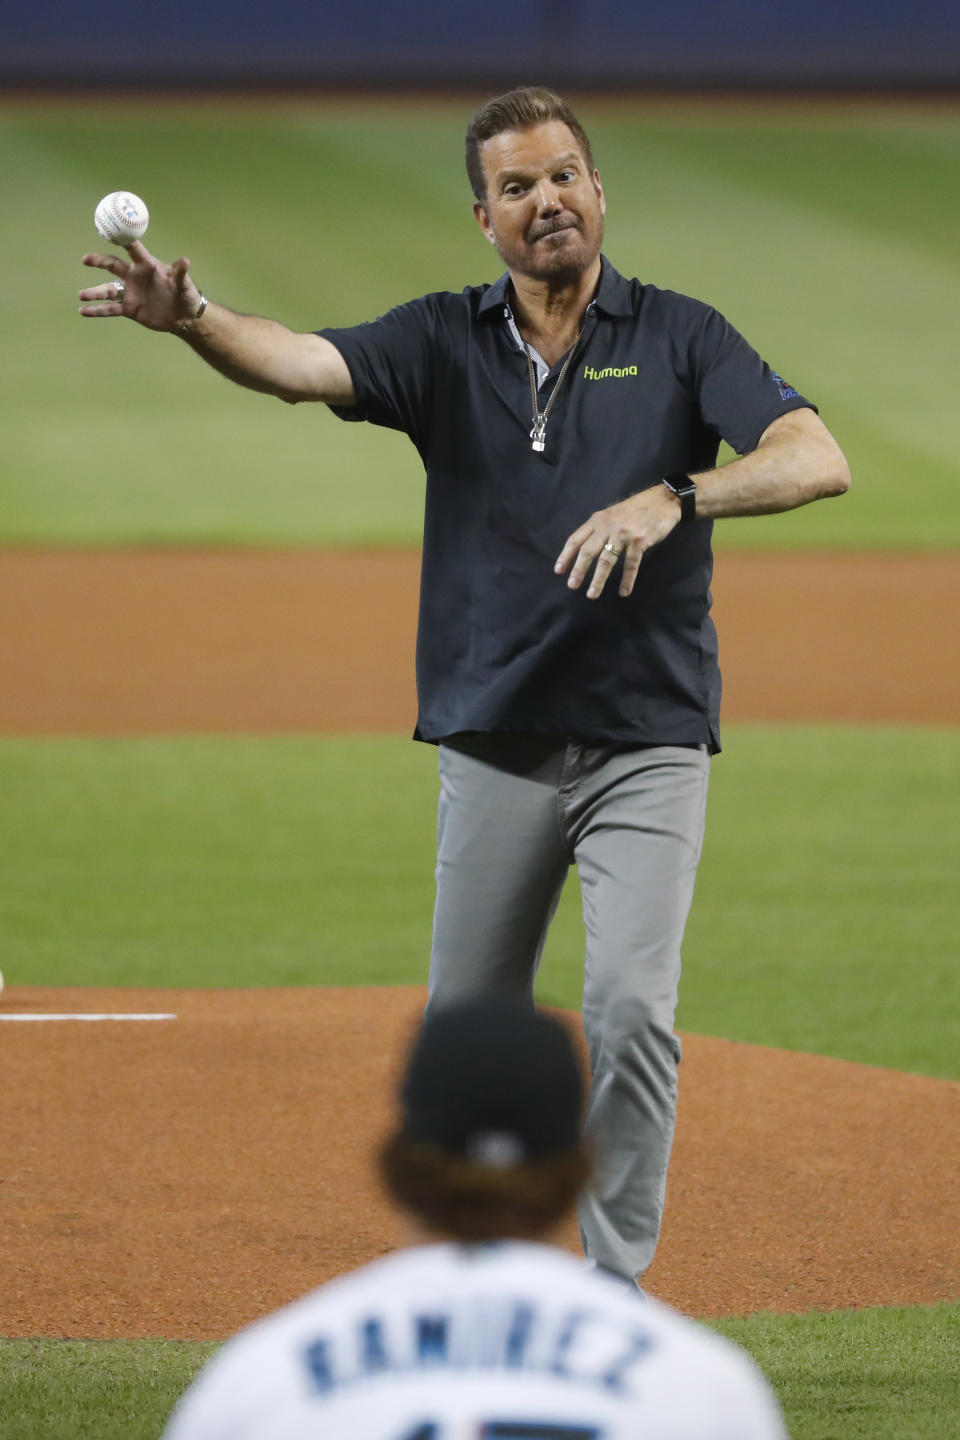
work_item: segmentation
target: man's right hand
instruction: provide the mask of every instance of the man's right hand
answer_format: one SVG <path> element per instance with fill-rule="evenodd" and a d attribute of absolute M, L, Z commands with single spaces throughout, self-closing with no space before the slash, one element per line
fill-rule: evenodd
<path fill-rule="evenodd" d="M 115 279 L 80 291 L 80 314 L 90 318 L 126 317 L 153 331 L 176 333 L 211 366 L 236 383 L 291 403 L 314 401 L 346 407 L 356 404 L 351 373 L 339 352 L 329 341 L 314 332 L 298 333 L 271 319 L 238 313 L 211 302 L 198 317 L 202 296 L 189 274 L 189 260 L 181 257 L 170 266 L 151 255 L 139 241 L 128 246 L 125 259 L 117 255 L 90 253 L 83 256 L 84 265 L 109 272 Z"/>
<path fill-rule="evenodd" d="M 149 253 L 141 242 L 135 241 L 126 249 L 127 258 L 111 254 L 88 253 L 81 258 L 84 265 L 105 270 L 115 277 L 112 281 L 80 290 L 81 314 L 90 318 L 126 317 L 152 330 L 171 332 L 180 323 L 193 317 L 200 305 L 201 293 L 189 275 L 190 260 L 182 257 L 169 266 Z"/>

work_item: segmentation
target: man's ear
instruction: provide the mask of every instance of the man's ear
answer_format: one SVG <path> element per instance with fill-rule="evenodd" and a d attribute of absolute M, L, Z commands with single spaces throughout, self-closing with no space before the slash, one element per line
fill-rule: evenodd
<path fill-rule="evenodd" d="M 481 202 L 475 201 L 473 207 L 473 211 L 475 219 L 486 237 L 491 244 L 495 244 L 495 237 L 489 221 L 489 217 L 485 206 Z"/>
<path fill-rule="evenodd" d="M 593 183 L 598 199 L 601 216 L 605 214 L 606 206 L 605 198 L 598 171 L 594 169 L 593 176 Z"/>

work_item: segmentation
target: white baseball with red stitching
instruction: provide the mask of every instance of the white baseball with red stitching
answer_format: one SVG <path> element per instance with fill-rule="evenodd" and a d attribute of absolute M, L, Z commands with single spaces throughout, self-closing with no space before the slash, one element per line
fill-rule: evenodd
<path fill-rule="evenodd" d="M 103 239 L 112 244 L 128 246 L 145 235 L 149 221 L 149 211 L 143 199 L 129 191 L 116 191 L 105 196 L 96 207 L 94 221 L 97 230 Z"/>

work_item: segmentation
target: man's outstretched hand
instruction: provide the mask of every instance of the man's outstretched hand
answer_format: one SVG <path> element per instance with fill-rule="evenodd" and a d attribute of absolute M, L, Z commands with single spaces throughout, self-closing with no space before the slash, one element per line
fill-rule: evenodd
<path fill-rule="evenodd" d="M 190 260 L 182 257 L 169 266 L 149 253 L 141 242 L 135 241 L 126 249 L 127 258 L 110 254 L 88 253 L 81 258 L 84 265 L 108 271 L 115 279 L 79 291 L 80 313 L 89 318 L 125 317 L 155 331 L 173 331 L 178 324 L 193 317 L 200 305 L 201 293 L 189 275 Z"/>

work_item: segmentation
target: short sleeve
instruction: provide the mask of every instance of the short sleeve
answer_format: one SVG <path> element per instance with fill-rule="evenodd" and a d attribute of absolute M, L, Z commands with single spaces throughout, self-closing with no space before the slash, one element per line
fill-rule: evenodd
<path fill-rule="evenodd" d="M 347 328 L 322 330 L 318 333 L 337 348 L 351 373 L 357 404 L 351 407 L 331 407 L 339 417 L 348 420 L 364 420 L 407 433 L 420 448 L 427 433 L 434 392 L 434 375 L 448 348 L 439 297 L 429 296 L 399 306 L 373 321 Z"/>
<path fill-rule="evenodd" d="M 781 415 L 802 408 L 818 408 L 769 366 L 736 329 L 716 310 L 704 306 L 703 323 L 692 336 L 690 362 L 700 410 L 705 423 L 725 440 L 740 455 L 754 449 L 768 426 Z"/>

